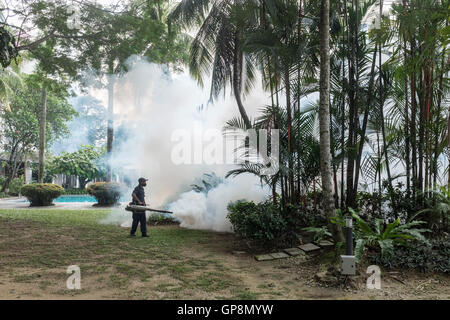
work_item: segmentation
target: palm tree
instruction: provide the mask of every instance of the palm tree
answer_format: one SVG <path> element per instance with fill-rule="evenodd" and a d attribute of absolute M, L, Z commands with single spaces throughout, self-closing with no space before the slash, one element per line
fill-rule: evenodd
<path fill-rule="evenodd" d="M 230 84 L 236 100 L 240 115 L 244 122 L 247 129 L 251 128 L 251 123 L 242 101 L 243 93 L 248 92 L 254 83 L 255 75 L 255 68 L 249 56 L 244 54 L 242 50 L 243 33 L 244 29 L 248 24 L 257 23 L 257 19 L 251 19 L 247 14 L 243 20 L 241 14 L 241 6 L 248 5 L 257 5 L 257 1 L 225 0 L 181 0 L 169 15 L 169 22 L 179 24 L 188 29 L 194 27 L 198 28 L 190 49 L 189 68 L 191 74 L 203 88 L 205 77 L 211 76 L 210 93 L 210 98 L 213 102 L 221 93 L 225 93 L 228 84 Z"/>
<path fill-rule="evenodd" d="M 250 161 L 246 163 L 242 163 L 237 169 L 232 170 L 227 173 L 227 177 L 249 173 L 258 176 L 262 182 L 271 187 L 273 202 L 277 204 L 278 192 L 281 191 L 281 205 L 283 212 L 287 211 L 287 204 L 291 203 L 287 195 L 286 177 L 288 177 L 289 169 L 289 160 L 294 156 L 289 152 L 288 137 L 288 118 L 286 110 L 278 107 L 266 106 L 261 111 L 261 116 L 257 118 L 252 127 L 257 130 L 264 129 L 268 130 L 268 138 L 271 139 L 272 129 L 279 129 L 279 136 L 280 140 L 279 151 L 279 161 L 277 174 L 271 175 L 265 175 L 263 170 L 271 167 L 276 164 L 263 164 L 256 161 Z M 319 155 L 319 142 L 315 134 L 315 129 L 317 113 L 317 106 L 312 104 L 304 107 L 302 111 L 294 113 L 292 119 L 292 140 L 298 142 L 301 147 L 295 151 L 302 155 L 295 157 L 300 169 L 299 176 L 302 191 L 306 194 L 311 189 L 311 185 L 317 180 L 320 174 Z M 235 118 L 228 121 L 225 130 L 232 133 L 236 130 L 245 130 L 245 126 L 241 118 Z M 258 150 L 250 149 L 254 146 L 247 146 L 244 144 L 236 150 L 247 156 L 251 154 L 257 154 Z"/>
<path fill-rule="evenodd" d="M 335 211 L 333 195 L 333 186 L 331 166 L 330 123 L 330 51 L 330 22 L 329 18 L 330 6 L 329 0 L 321 0 L 320 23 L 320 99 L 319 112 L 320 134 L 320 157 L 321 177 L 323 196 L 323 205 L 325 215 L 330 219 L 335 216 Z M 337 224 L 330 224 L 330 226 L 335 242 L 341 242 L 343 239 L 341 231 Z"/>
<path fill-rule="evenodd" d="M 9 111 L 10 109 L 10 103 L 11 99 L 14 95 L 14 89 L 12 88 L 19 86 L 19 87 L 23 85 L 23 82 L 21 77 L 17 66 L 10 67 L 0 70 L 0 109 L 4 108 Z"/>
<path fill-rule="evenodd" d="M 305 9 L 297 0 L 264 0 L 259 8 L 249 5 L 246 9 L 250 16 L 261 15 L 262 23 L 249 25 L 244 34 L 244 49 L 259 66 L 263 75 L 263 87 L 270 90 L 273 108 L 279 108 L 281 94 L 285 95 L 285 104 L 287 119 L 287 166 L 286 170 L 287 176 L 281 175 L 280 180 L 286 182 L 286 196 L 291 202 L 296 203 L 300 202 L 301 186 L 301 168 L 300 153 L 301 141 L 295 138 L 299 136 L 294 131 L 295 113 L 299 114 L 300 108 L 300 99 L 312 92 L 317 91 L 317 82 L 313 80 L 317 70 L 317 56 L 318 52 L 314 37 L 308 37 L 309 29 L 301 23 Z"/>

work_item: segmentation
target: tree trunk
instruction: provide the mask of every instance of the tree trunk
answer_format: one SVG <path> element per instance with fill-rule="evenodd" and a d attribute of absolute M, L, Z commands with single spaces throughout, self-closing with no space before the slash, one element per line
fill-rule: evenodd
<path fill-rule="evenodd" d="M 112 173 L 112 162 L 111 164 L 112 158 L 113 143 L 114 135 L 113 119 L 114 111 L 114 86 L 115 82 L 113 74 L 110 75 L 108 86 L 108 112 L 107 135 L 107 168 L 106 181 L 111 183 L 113 174 Z"/>
<path fill-rule="evenodd" d="M 450 107 L 448 108 L 447 123 L 447 147 L 450 148 Z M 450 168 L 448 171 L 448 182 L 447 180 L 448 187 L 449 192 L 450 190 Z"/>
<path fill-rule="evenodd" d="M 417 134 L 416 127 L 417 111 L 416 88 L 416 70 L 413 64 L 413 69 L 411 73 L 410 79 L 411 83 L 411 131 L 410 136 L 412 151 L 411 149 L 412 161 L 412 174 L 413 194 L 414 198 L 416 196 L 416 192 L 418 188 L 417 173 Z M 411 41 L 411 60 L 415 59 L 415 42 L 414 37 Z"/>
<path fill-rule="evenodd" d="M 8 169 L 8 173 L 7 178 L 4 182 L 2 187 L 1 192 L 5 192 L 16 175 L 18 164 L 17 165 L 18 155 L 19 151 L 17 151 L 19 147 L 19 142 L 18 142 L 11 147 L 11 151 L 7 165 Z"/>
<path fill-rule="evenodd" d="M 233 61 L 233 79 L 232 79 L 234 95 L 238 106 L 239 112 L 244 122 L 247 129 L 251 129 L 252 126 L 241 99 L 242 76 L 243 58 L 243 54 L 239 47 L 238 35 L 236 33 L 234 43 L 235 49 Z"/>
<path fill-rule="evenodd" d="M 45 137 L 46 131 L 46 123 L 47 95 L 45 87 L 42 91 L 42 100 L 40 116 L 40 123 L 39 146 L 39 174 L 38 179 L 39 183 L 43 183 L 45 174 L 45 153 L 46 135 Z"/>
<path fill-rule="evenodd" d="M 288 170 L 289 168 L 288 177 L 288 192 L 291 202 L 296 203 L 294 188 L 293 158 L 292 137 L 292 119 L 291 96 L 291 90 L 289 72 L 289 68 L 287 65 L 284 74 L 285 85 L 286 103 L 287 108 L 288 142 Z"/>
<path fill-rule="evenodd" d="M 351 195 L 353 191 L 354 163 L 353 148 L 355 144 L 353 140 L 355 128 L 354 122 L 355 106 L 356 103 L 355 98 L 355 90 L 356 86 L 355 81 L 354 58 L 355 54 L 352 45 L 351 37 L 355 36 L 349 32 L 352 30 L 350 24 L 348 17 L 347 3 L 344 4 L 344 13 L 347 32 L 347 50 L 352 53 L 347 55 L 349 84 L 350 88 L 348 89 L 349 105 L 349 116 L 348 137 L 346 147 L 347 166 L 346 169 L 346 206 L 351 207 L 355 206 L 351 199 Z M 343 90 L 346 90 L 343 83 Z"/>
<path fill-rule="evenodd" d="M 334 198 L 332 192 L 333 184 L 332 180 L 330 142 L 330 100 L 329 96 L 330 92 L 330 44 L 329 46 L 330 36 L 329 13 L 330 5 L 329 0 L 321 0 L 321 6 L 320 29 L 320 99 L 319 112 L 320 134 L 320 162 L 322 183 L 323 199 L 323 204 L 324 212 L 329 219 L 335 216 Z M 330 223 L 330 228 L 335 242 L 343 242 L 343 237 L 341 231 L 338 225 Z"/>
<path fill-rule="evenodd" d="M 425 115 L 424 97 L 425 92 L 423 89 L 423 70 L 419 70 L 419 128 L 419 132 L 418 155 L 418 166 L 419 164 L 418 173 L 418 184 L 419 192 L 422 193 L 423 191 L 423 171 L 424 153 L 425 131 L 424 127 Z M 419 57 L 421 54 L 420 49 L 419 51 Z"/>
<path fill-rule="evenodd" d="M 375 45 L 375 49 L 373 55 L 371 70 L 371 74 L 369 82 L 367 103 L 365 108 L 362 127 L 360 137 L 360 141 L 357 154 L 355 168 L 355 173 L 353 189 L 349 203 L 355 203 L 358 189 L 359 181 L 359 176 L 364 145 L 365 145 L 365 140 L 368 121 L 370 108 L 374 99 L 375 95 L 373 88 L 374 86 L 376 58 L 377 50 L 377 45 Z M 380 47 L 381 49 L 381 42 Z"/>
<path fill-rule="evenodd" d="M 81 189 L 85 189 L 87 182 L 88 184 L 91 180 L 87 178 L 84 177 L 80 177 L 78 178 L 79 182 L 79 188 Z"/>

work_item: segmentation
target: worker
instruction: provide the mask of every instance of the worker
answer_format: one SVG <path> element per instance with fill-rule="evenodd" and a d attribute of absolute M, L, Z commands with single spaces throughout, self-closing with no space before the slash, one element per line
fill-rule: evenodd
<path fill-rule="evenodd" d="M 133 220 L 131 230 L 129 235 L 134 238 L 139 222 L 142 235 L 142 237 L 148 237 L 147 232 L 146 218 L 146 214 L 145 210 L 143 211 L 134 211 L 132 216 Z M 148 179 L 142 178 L 137 179 L 140 185 L 136 186 L 132 194 L 132 204 L 137 205 L 146 206 L 145 199 L 145 194 L 144 187 L 146 187 Z"/>

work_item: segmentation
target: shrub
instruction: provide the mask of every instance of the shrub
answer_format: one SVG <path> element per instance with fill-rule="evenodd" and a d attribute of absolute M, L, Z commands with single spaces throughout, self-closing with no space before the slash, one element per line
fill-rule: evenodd
<path fill-rule="evenodd" d="M 270 201 L 264 202 L 257 204 L 240 200 L 236 202 L 231 202 L 228 206 L 228 217 L 233 227 L 233 229 L 237 234 L 246 239 L 251 240 L 263 245 L 265 247 L 273 246 L 281 239 L 286 228 L 286 222 L 280 212 L 279 208 Z"/>
<path fill-rule="evenodd" d="M 294 204 L 287 204 L 284 216 L 288 222 L 289 226 L 294 226 L 295 229 L 298 230 L 304 227 L 320 227 L 327 224 L 328 220 L 322 208 L 318 206 L 314 208 L 312 201 L 308 201 L 305 205 L 302 203 L 296 205 Z"/>
<path fill-rule="evenodd" d="M 313 233 L 314 237 L 313 235 L 314 242 L 318 243 L 327 238 L 332 237 L 332 235 L 328 229 L 327 226 L 323 226 L 321 227 L 310 227 L 304 228 L 301 230 L 308 232 Z"/>
<path fill-rule="evenodd" d="M 21 194 L 25 196 L 30 202 L 32 206 L 49 206 L 53 204 L 53 200 L 58 197 L 64 193 L 64 189 L 58 185 L 52 184 L 30 184 L 24 185 L 21 189 Z"/>
<path fill-rule="evenodd" d="M 23 187 L 24 183 L 24 177 L 22 176 L 14 179 L 13 179 L 9 185 L 9 195 L 16 196 L 18 196 L 21 192 L 21 188 Z"/>
<path fill-rule="evenodd" d="M 428 241 L 422 234 L 430 230 L 417 228 L 416 227 L 425 223 L 421 221 L 413 221 L 402 225 L 399 217 L 393 222 L 386 225 L 382 219 L 375 219 L 374 224 L 374 228 L 355 213 L 354 209 L 348 208 L 356 222 L 355 234 L 357 239 L 355 249 L 355 255 L 358 261 L 362 258 L 366 247 L 373 250 L 377 250 L 380 249 L 382 258 L 386 258 L 391 257 L 394 253 L 394 245 L 405 246 L 409 244 L 409 242 L 414 240 L 424 243 L 428 243 Z"/>
<path fill-rule="evenodd" d="M 448 227 L 448 220 L 450 217 L 450 191 L 445 187 L 441 187 L 437 190 L 432 190 L 427 192 L 433 195 L 433 199 L 428 205 L 428 207 L 421 210 L 411 217 L 411 219 L 417 218 L 418 216 L 422 216 L 428 221 L 429 227 L 435 231 L 441 231 L 446 231 Z M 438 232 L 435 234 L 439 234 Z"/>
<path fill-rule="evenodd" d="M 123 189 L 121 185 L 117 183 L 107 182 L 98 182 L 96 183 L 92 183 L 87 189 L 89 194 L 94 196 L 97 200 L 99 205 L 103 206 L 107 206 L 114 205 L 118 203 L 121 195 L 123 193 Z"/>
<path fill-rule="evenodd" d="M 395 247 L 395 255 L 388 258 L 377 256 L 372 257 L 371 262 L 377 264 L 382 265 L 388 268 L 416 269 L 425 272 L 441 272 L 450 274 L 450 239 L 448 238 L 435 239 L 431 240 L 429 245 L 424 245 L 405 247 Z"/>
<path fill-rule="evenodd" d="M 173 217 L 169 215 L 160 213 L 154 213 L 150 215 L 149 215 L 148 219 L 147 224 L 152 225 L 166 225 L 179 224 L 179 222 Z"/>

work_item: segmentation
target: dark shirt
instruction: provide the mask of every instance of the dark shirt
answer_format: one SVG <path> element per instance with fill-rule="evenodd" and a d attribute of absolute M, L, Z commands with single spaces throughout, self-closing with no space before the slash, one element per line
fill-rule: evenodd
<path fill-rule="evenodd" d="M 133 193 L 136 195 L 136 196 L 141 202 L 145 203 L 145 192 L 143 187 L 139 185 L 134 189 Z M 133 197 L 133 202 L 135 202 L 134 198 Z"/>

